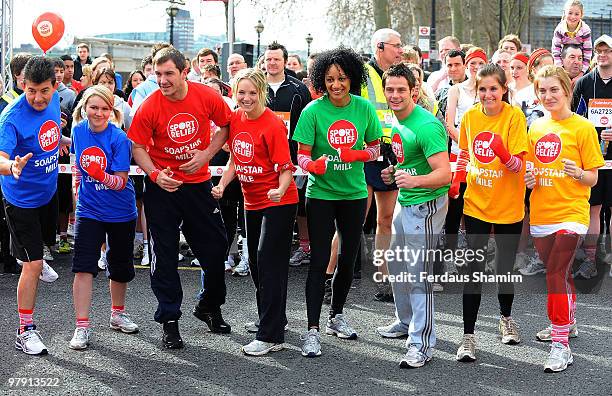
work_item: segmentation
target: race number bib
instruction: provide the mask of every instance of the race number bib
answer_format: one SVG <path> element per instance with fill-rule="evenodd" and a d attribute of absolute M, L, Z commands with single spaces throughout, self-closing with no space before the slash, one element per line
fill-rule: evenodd
<path fill-rule="evenodd" d="M 590 99 L 588 105 L 588 119 L 595 127 L 612 128 L 612 99 L 597 98 L 595 99 Z"/>
<path fill-rule="evenodd" d="M 277 111 L 275 113 L 280 120 L 284 123 L 287 129 L 287 137 L 289 138 L 291 127 L 290 129 L 291 123 L 290 112 L 281 112 Z"/>

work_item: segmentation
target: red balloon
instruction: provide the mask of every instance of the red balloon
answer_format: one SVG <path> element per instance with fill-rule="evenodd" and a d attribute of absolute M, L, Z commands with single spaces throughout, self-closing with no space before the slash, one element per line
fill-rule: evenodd
<path fill-rule="evenodd" d="M 50 12 L 45 12 L 34 20 L 32 27 L 32 33 L 35 40 L 43 51 L 45 53 L 60 41 L 64 33 L 65 26 L 62 18 L 57 14 Z"/>

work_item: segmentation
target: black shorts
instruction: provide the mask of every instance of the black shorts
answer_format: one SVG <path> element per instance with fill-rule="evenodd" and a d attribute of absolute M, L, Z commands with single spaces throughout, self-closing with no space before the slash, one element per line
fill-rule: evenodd
<path fill-rule="evenodd" d="M 133 182 L 135 193 L 136 200 L 141 200 L 144 192 L 144 175 L 142 176 L 130 176 Z"/>
<path fill-rule="evenodd" d="M 300 180 L 298 181 L 302 184 L 302 188 L 298 188 L 298 195 L 299 199 L 297 212 L 297 216 L 304 217 L 306 217 L 306 210 L 305 206 L 306 198 L 306 191 L 308 182 L 307 178 L 309 178 L 306 176 L 296 176 L 305 178 L 304 180 Z"/>
<path fill-rule="evenodd" d="M 77 273 L 91 273 L 95 277 L 98 272 L 98 261 L 100 257 L 100 246 L 107 241 L 107 251 L 106 258 L 108 263 L 106 273 L 109 279 L 123 283 L 131 281 L 135 276 L 133 260 L 133 249 L 136 220 L 114 223 L 79 217 L 76 221 L 75 228 L 75 239 L 72 272 Z"/>
<path fill-rule="evenodd" d="M 394 191 L 398 190 L 398 189 L 395 183 L 388 185 L 383 182 L 381 175 L 381 171 L 387 167 L 388 165 L 381 161 L 372 161 L 364 163 L 364 169 L 366 181 L 367 185 L 372 187 L 374 191 L 384 191 L 382 192 L 390 191 Z"/>
<path fill-rule="evenodd" d="M 22 261 L 27 262 L 37 261 L 43 259 L 43 245 L 51 246 L 55 244 L 58 209 L 57 193 L 47 204 L 37 208 L 23 208 L 15 206 L 3 199 L 7 223 L 10 232 L 11 250 L 11 255 Z"/>
<path fill-rule="evenodd" d="M 57 190 L 58 204 L 58 209 L 59 213 L 67 214 L 73 212 L 73 205 L 72 182 L 72 175 L 60 173 L 58 176 Z"/>
<path fill-rule="evenodd" d="M 596 185 L 591 188 L 591 194 L 589 200 L 590 206 L 602 205 L 606 207 L 612 207 L 612 170 L 598 170 L 598 181 Z"/>

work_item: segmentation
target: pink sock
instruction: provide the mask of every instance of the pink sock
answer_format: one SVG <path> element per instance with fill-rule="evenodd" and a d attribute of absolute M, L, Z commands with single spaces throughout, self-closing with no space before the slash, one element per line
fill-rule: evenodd
<path fill-rule="evenodd" d="M 594 262 L 596 261 L 596 249 L 597 249 L 596 245 L 588 246 L 584 245 L 583 248 L 585 252 L 587 258 Z"/>
<path fill-rule="evenodd" d="M 89 318 L 77 318 L 76 321 L 76 327 L 79 328 L 88 328 L 90 327 L 90 323 Z"/>
<path fill-rule="evenodd" d="M 569 344 L 569 333 L 570 325 L 560 326 L 556 325 L 552 325 L 552 331 L 551 335 L 552 337 L 552 342 L 558 342 L 566 346 L 570 345 Z"/>
<path fill-rule="evenodd" d="M 114 306 L 113 304 L 111 311 L 112 315 L 115 315 L 120 314 L 125 312 L 125 307 L 123 306 Z"/>
<path fill-rule="evenodd" d="M 29 309 L 23 309 L 19 308 L 18 310 L 20 326 L 19 327 L 19 333 L 21 333 L 25 331 L 25 327 L 34 325 L 33 324 L 33 309 L 27 310 Z"/>

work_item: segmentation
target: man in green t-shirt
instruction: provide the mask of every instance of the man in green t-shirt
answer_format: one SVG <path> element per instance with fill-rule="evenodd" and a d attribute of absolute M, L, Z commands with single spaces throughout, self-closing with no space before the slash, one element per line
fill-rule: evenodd
<path fill-rule="evenodd" d="M 401 368 L 420 368 L 431 359 L 436 340 L 434 325 L 434 311 L 432 281 L 426 277 L 433 276 L 433 252 L 437 245 L 438 236 L 442 229 L 448 208 L 447 193 L 451 179 L 451 173 L 447 151 L 447 138 L 444 126 L 430 113 L 414 103 L 411 93 L 417 82 L 406 64 L 398 64 L 390 67 L 383 75 L 383 84 L 386 100 L 395 117 L 392 133 L 392 148 L 398 160 L 397 166 L 384 169 L 381 174 L 384 182 L 389 184 L 395 181 L 400 190 L 393 222 L 393 238 L 391 246 L 392 255 L 386 255 L 396 309 L 396 321 L 388 326 L 379 327 L 377 331 L 381 336 L 393 338 L 408 335 L 407 345 L 408 351 L 400 363 Z"/>

